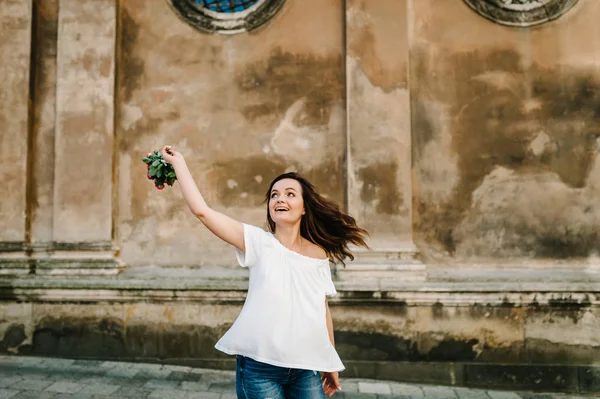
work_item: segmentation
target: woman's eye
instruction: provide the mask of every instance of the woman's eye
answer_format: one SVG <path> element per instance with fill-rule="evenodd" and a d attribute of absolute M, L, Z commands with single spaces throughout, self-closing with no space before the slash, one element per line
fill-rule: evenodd
<path fill-rule="evenodd" d="M 277 196 L 277 194 L 276 193 L 272 193 L 271 196 L 271 198 L 273 198 Z"/>
<path fill-rule="evenodd" d="M 293 196 L 291 197 L 295 196 L 294 193 L 290 193 L 292 192 L 288 193 L 288 196 Z"/>

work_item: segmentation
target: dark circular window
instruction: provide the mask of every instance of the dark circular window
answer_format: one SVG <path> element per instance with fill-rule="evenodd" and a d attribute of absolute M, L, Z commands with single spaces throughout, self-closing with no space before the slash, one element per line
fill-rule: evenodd
<path fill-rule="evenodd" d="M 232 13 L 244 11 L 251 7 L 259 2 L 259 0 L 195 0 L 194 2 L 201 10 L 203 9 L 208 10 L 219 13 Z"/>
<path fill-rule="evenodd" d="M 167 0 L 171 5 L 175 12 L 185 21 L 196 28 L 204 32 L 230 34 L 250 31 L 262 25 L 272 18 L 282 6 L 286 0 Z"/>
<path fill-rule="evenodd" d="M 481 15 L 495 22 L 509 26 L 526 27 L 548 22 L 557 18 L 566 12 L 577 3 L 578 0 L 464 0 L 469 6 Z"/>

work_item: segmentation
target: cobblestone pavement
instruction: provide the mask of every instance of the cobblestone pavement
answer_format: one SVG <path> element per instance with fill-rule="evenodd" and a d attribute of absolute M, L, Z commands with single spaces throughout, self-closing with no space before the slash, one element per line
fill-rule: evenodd
<path fill-rule="evenodd" d="M 106 361 L 76 360 L 36 357 L 10 356 L 0 356 L 0 399 L 50 399 L 128 398 L 169 399 L 236 399 L 234 376 L 234 372 L 155 364 L 129 363 Z M 565 399 L 584 398 L 580 396 L 560 394 L 522 393 L 438 386 L 394 383 L 396 382 L 352 379 L 341 379 L 342 390 L 332 398 L 341 399 L 345 398 L 450 399 Z"/>

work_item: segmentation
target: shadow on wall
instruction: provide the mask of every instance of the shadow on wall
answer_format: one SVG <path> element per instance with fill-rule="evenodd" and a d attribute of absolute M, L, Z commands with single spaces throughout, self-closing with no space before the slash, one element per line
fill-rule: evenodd
<path fill-rule="evenodd" d="M 422 190 L 417 196 L 417 228 L 431 244 L 440 246 L 449 254 L 457 256 L 519 256 L 561 258 L 591 255 L 600 244 L 598 233 L 600 209 L 591 199 L 597 188 L 591 176 L 594 172 L 600 127 L 600 71 L 579 69 L 572 66 L 559 66 L 549 69 L 535 65 L 524 67 L 520 54 L 509 50 L 452 54 L 435 64 L 427 59 L 422 49 L 415 51 L 413 103 L 414 159 Z M 454 170 L 452 186 L 440 195 L 439 185 L 448 184 L 442 169 L 434 163 Z M 447 112 L 442 117 L 438 111 L 441 107 Z M 432 160 L 431 155 L 443 159 Z M 443 151 L 432 152 L 432 147 Z"/>

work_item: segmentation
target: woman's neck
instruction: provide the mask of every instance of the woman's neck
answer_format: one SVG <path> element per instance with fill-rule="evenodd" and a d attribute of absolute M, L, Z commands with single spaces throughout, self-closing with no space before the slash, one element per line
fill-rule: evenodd
<path fill-rule="evenodd" d="M 300 233 L 300 223 L 292 225 L 277 225 L 275 231 L 274 235 L 277 240 L 283 245 L 287 248 L 294 251 L 299 250 L 302 246 L 303 239 Z"/>

